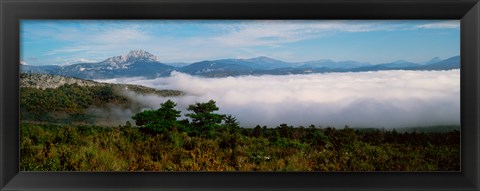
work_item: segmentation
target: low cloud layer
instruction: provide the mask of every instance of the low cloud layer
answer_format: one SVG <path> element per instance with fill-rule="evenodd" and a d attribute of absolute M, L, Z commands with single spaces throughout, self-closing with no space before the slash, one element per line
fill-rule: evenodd
<path fill-rule="evenodd" d="M 159 104 L 170 98 L 177 103 L 177 109 L 181 110 L 183 115 L 188 112 L 184 109 L 190 104 L 207 101 L 211 99 L 215 100 L 220 109 L 219 113 L 235 115 L 243 127 L 252 127 L 258 124 L 274 127 L 282 123 L 296 126 L 300 125 L 307 126 L 311 124 L 324 127 L 328 126 L 341 127 L 348 125 L 352 127 L 384 127 L 388 128 L 401 127 L 460 124 L 460 70 L 450 70 L 448 71 L 391 71 L 317 74 L 306 75 L 264 76 L 251 76 L 216 78 L 205 78 L 174 72 L 171 77 L 153 79 L 129 78 L 102 80 L 103 82 L 137 84 L 160 89 L 174 89 L 186 92 L 187 96 L 165 98 L 153 96 L 145 96 L 128 93 L 128 96 L 152 108 L 158 108 Z"/>
<path fill-rule="evenodd" d="M 96 125 L 110 126 L 125 125 L 126 121 L 129 121 L 134 122 L 131 118 L 135 113 L 139 111 L 138 107 L 134 109 L 132 108 L 126 108 L 113 105 L 104 108 L 102 107 L 91 107 L 87 109 L 86 114 L 90 115 L 95 116 L 94 120 Z"/>

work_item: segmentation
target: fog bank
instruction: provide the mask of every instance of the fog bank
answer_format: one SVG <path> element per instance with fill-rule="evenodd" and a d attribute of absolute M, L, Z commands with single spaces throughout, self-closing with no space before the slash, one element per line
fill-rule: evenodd
<path fill-rule="evenodd" d="M 184 109 L 190 104 L 197 102 L 204 102 L 212 99 L 216 101 L 221 113 L 235 115 L 243 127 L 252 127 L 258 124 L 274 127 L 282 123 L 296 126 L 300 125 L 307 126 L 311 124 L 324 127 L 328 126 L 341 127 L 348 125 L 352 127 L 387 127 L 385 128 L 420 126 L 460 124 L 460 70 L 450 70 L 448 71 L 393 71 L 333 73 L 302 75 L 291 75 L 275 76 L 271 75 L 216 78 L 205 78 L 174 72 L 171 77 L 153 79 L 133 78 L 126 78 L 103 80 L 97 80 L 104 82 L 134 84 L 160 89 L 172 89 L 184 91 L 187 95 L 179 97 L 163 97 L 138 95 L 131 92 L 125 94 L 133 99 L 152 108 L 158 108 L 160 103 L 170 99 L 177 103 L 177 109 L 182 111 L 182 115 L 188 112 Z"/>

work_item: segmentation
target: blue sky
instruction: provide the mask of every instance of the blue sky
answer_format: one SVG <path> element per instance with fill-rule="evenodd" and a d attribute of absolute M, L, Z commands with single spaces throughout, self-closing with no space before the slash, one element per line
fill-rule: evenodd
<path fill-rule="evenodd" d="M 331 59 L 337 61 L 352 60 L 376 64 L 399 60 L 405 60 L 413 62 L 425 62 L 434 57 L 447 58 L 460 54 L 460 20 L 376 20 L 371 21 L 337 20 L 323 20 L 311 21 L 301 20 L 279 21 L 257 20 L 114 20 L 21 20 L 20 48 L 21 62 L 30 65 L 65 65 L 83 62 L 103 61 L 107 58 L 127 53 L 131 50 L 141 49 L 156 55 L 159 61 L 166 63 L 184 62 L 189 63 L 206 60 L 229 58 L 251 58 L 261 56 L 266 56 L 286 61 L 296 62 L 325 59 Z"/>

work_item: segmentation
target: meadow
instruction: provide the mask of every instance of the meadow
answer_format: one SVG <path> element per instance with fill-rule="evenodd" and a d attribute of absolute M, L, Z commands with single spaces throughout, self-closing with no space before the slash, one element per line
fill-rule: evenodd
<path fill-rule="evenodd" d="M 349 128 L 337 129 L 333 128 L 299 127 L 295 128 L 285 125 L 274 128 L 219 128 L 212 137 L 196 136 L 174 129 L 158 134 L 129 125 L 108 128 L 96 126 L 81 125 L 77 126 L 69 125 L 22 123 L 21 127 L 20 170 L 25 171 L 460 171 L 460 131 L 442 132 L 406 132 L 388 131 L 377 129 L 355 129 Z"/>

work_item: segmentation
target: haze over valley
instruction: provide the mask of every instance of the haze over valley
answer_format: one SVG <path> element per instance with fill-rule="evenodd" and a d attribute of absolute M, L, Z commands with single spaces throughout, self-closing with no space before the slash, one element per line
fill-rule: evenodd
<path fill-rule="evenodd" d="M 342 73 L 334 73 L 299 75 L 271 75 L 216 78 L 206 78 L 175 72 L 169 77 L 152 79 L 134 78 L 121 78 L 98 81 L 102 82 L 136 84 L 161 89 L 174 89 L 185 92 L 186 96 L 170 97 L 146 96 L 130 94 L 130 97 L 155 109 L 158 104 L 170 99 L 178 103 L 178 109 L 185 113 L 188 105 L 195 102 L 205 102 L 211 99 L 216 101 L 221 113 L 231 114 L 237 117 L 241 125 L 248 127 L 253 127 L 258 124 L 273 127 L 283 123 L 306 126 L 313 124 L 317 126 L 325 126 L 343 127 L 347 125 L 355 127 L 384 127 L 388 128 L 399 127 L 443 125 L 454 125 L 460 123 L 460 91 L 459 70 L 435 71 L 396 71 L 387 71 Z"/>

